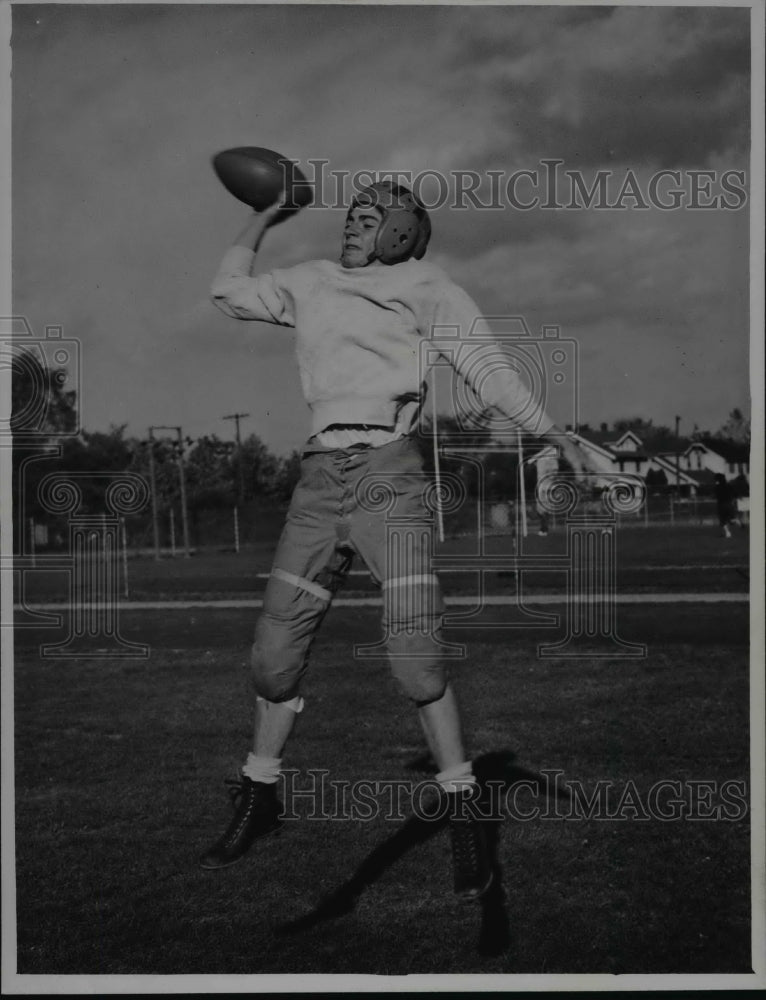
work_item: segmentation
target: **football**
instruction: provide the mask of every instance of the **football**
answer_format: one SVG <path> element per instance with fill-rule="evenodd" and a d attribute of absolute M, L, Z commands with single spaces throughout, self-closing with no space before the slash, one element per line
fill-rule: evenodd
<path fill-rule="evenodd" d="M 276 151 L 260 147 L 238 147 L 219 152 L 212 159 L 214 171 L 225 188 L 236 198 L 258 211 L 262 211 L 275 203 L 285 190 L 285 208 L 275 221 L 281 221 L 311 202 L 313 195 L 312 187 L 296 164 Z"/>

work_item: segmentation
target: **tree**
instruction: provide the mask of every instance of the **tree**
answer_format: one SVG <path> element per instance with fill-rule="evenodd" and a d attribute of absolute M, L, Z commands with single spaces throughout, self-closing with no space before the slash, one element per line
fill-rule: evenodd
<path fill-rule="evenodd" d="M 749 444 L 750 440 L 751 422 L 747 419 L 739 408 L 734 408 L 730 413 L 727 420 L 712 436 L 714 438 L 727 440 L 742 444 Z"/>
<path fill-rule="evenodd" d="M 640 417 L 619 419 L 613 423 L 613 429 L 618 434 L 623 434 L 629 431 L 633 432 L 641 441 L 648 453 L 659 453 L 676 451 L 680 444 L 685 447 L 686 438 L 677 438 L 674 430 L 664 425 L 655 426 L 651 419 L 647 420 Z"/>
<path fill-rule="evenodd" d="M 124 472 L 131 468 L 136 442 L 125 438 L 125 426 L 112 426 L 108 432 L 81 432 L 77 437 L 65 440 L 61 457 L 56 461 L 57 471 L 77 474 L 83 497 L 81 512 L 100 512 L 105 510 L 105 492 L 109 483 L 96 474 Z"/>
<path fill-rule="evenodd" d="M 241 456 L 243 471 L 245 499 L 274 499 L 279 474 L 280 460 L 276 458 L 255 434 L 250 434 L 241 444 Z"/>
<path fill-rule="evenodd" d="M 189 509 L 193 511 L 203 508 L 215 508 L 233 505 L 236 501 L 237 488 L 235 447 L 232 443 L 221 441 L 215 434 L 199 438 L 185 457 L 185 470 L 187 494 Z"/>
<path fill-rule="evenodd" d="M 282 505 L 288 503 L 300 477 L 301 453 L 295 449 L 288 457 L 278 459 L 278 467 L 271 492 L 274 500 Z"/>
<path fill-rule="evenodd" d="M 652 435 L 655 431 L 652 419 L 647 420 L 640 417 L 633 417 L 629 418 L 621 418 L 613 422 L 613 430 L 618 434 L 622 434 L 631 431 L 643 440 L 648 436 Z"/>
<path fill-rule="evenodd" d="M 84 431 L 64 443 L 60 464 L 62 469 L 80 472 L 119 472 L 128 470 L 132 463 L 136 442 L 125 438 L 125 425 L 119 426 L 113 425 L 108 432 L 90 432 Z"/>
<path fill-rule="evenodd" d="M 32 349 L 23 348 L 14 353 L 11 365 L 11 408 L 10 427 L 13 434 L 12 463 L 12 492 L 14 499 L 14 548 L 22 552 L 22 539 L 31 518 L 37 520 L 43 512 L 38 496 L 39 485 L 44 476 L 58 468 L 57 460 L 50 452 L 50 447 L 77 430 L 78 419 L 76 391 L 66 389 L 68 374 L 65 368 L 49 368 Z"/>
<path fill-rule="evenodd" d="M 65 368 L 49 368 L 32 350 L 22 349 L 14 354 L 11 367 L 12 396 L 11 429 L 15 435 L 32 434 L 43 439 L 74 432 L 77 426 L 77 391 L 65 389 L 69 375 Z"/>

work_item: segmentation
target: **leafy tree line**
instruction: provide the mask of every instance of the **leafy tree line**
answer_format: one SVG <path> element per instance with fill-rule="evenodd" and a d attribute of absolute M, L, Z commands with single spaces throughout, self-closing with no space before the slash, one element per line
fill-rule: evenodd
<path fill-rule="evenodd" d="M 746 418 L 740 409 L 735 408 L 730 413 L 724 424 L 716 430 L 701 430 L 696 423 L 690 433 L 677 436 L 674 430 L 664 425 L 655 425 L 651 419 L 647 420 L 641 417 L 623 418 L 615 421 L 610 429 L 616 437 L 630 430 L 640 438 L 648 452 L 653 453 L 674 452 L 680 447 L 685 449 L 692 442 L 738 445 L 745 451 L 750 445 L 750 420 Z M 586 423 L 579 428 L 586 435 L 591 429 Z"/>
<path fill-rule="evenodd" d="M 50 472 L 134 472 L 150 480 L 152 456 L 158 508 L 178 506 L 180 490 L 179 443 L 160 436 L 153 442 L 126 435 L 126 426 L 112 427 L 108 432 L 77 431 L 77 401 L 75 392 L 66 391 L 61 369 L 48 369 L 33 355 L 25 355 L 22 363 L 13 362 L 11 428 L 18 439 L 13 452 L 14 498 L 19 498 L 19 475 L 24 468 L 24 517 L 45 517 L 36 489 L 41 479 Z M 199 512 L 256 504 L 279 507 L 286 505 L 299 476 L 300 454 L 296 451 L 287 457 L 275 456 L 254 433 L 243 439 L 240 448 L 214 434 L 183 442 L 183 465 L 188 511 L 193 522 Z M 702 432 L 695 428 L 691 437 L 678 440 L 672 430 L 640 417 L 616 420 L 611 429 L 616 435 L 633 429 L 650 452 L 673 451 L 693 440 L 726 441 L 747 448 L 751 426 L 740 410 L 734 409 L 725 424 L 715 432 Z M 488 499 L 514 496 L 517 486 L 517 458 L 513 451 L 488 452 L 480 459 Z M 491 447 L 493 438 L 491 421 L 479 422 L 470 438 L 460 435 L 456 423 L 446 418 L 439 427 L 442 440 L 452 439 L 476 448 Z M 460 477 L 470 496 L 477 493 L 479 476 L 475 461 L 463 456 L 443 457 L 442 469 Z M 103 510 L 103 483 L 82 481 L 84 495 L 83 512 Z M 428 470 L 434 468 L 433 439 L 427 431 L 418 440 Z M 58 446 L 58 456 L 35 459 L 45 444 Z M 539 442 L 529 438 L 524 444 L 527 457 L 539 448 Z M 534 465 L 526 468 L 526 486 L 534 487 Z M 585 425 L 581 429 L 586 435 L 590 428 Z"/>
<path fill-rule="evenodd" d="M 222 508 L 257 502 L 279 506 L 288 501 L 298 476 L 299 456 L 297 452 L 286 458 L 274 456 L 255 434 L 243 439 L 239 455 L 231 445 L 213 434 L 184 445 L 183 470 L 187 506 L 191 516 L 198 510 Z M 158 505 L 162 509 L 179 503 L 181 468 L 178 443 L 161 438 L 151 442 L 126 435 L 126 427 L 120 426 L 103 433 L 83 431 L 73 438 L 60 439 L 60 455 L 26 463 L 25 475 L 26 515 L 39 515 L 44 512 L 36 490 L 43 477 L 53 472 L 79 473 L 130 472 L 139 474 L 151 483 L 151 448 L 154 460 L 154 481 Z M 90 482 L 86 474 L 81 481 L 83 500 L 82 513 L 102 510 L 105 483 L 95 478 Z M 23 460 L 35 454 L 30 446 L 22 444 L 14 449 L 14 472 L 17 476 Z"/>
<path fill-rule="evenodd" d="M 105 483 L 95 478 L 89 481 L 87 473 L 134 472 L 151 481 L 151 457 L 154 461 L 154 481 L 159 509 L 179 504 L 180 488 L 179 442 L 158 436 L 152 442 L 126 434 L 126 426 L 116 426 L 105 432 L 78 431 L 76 393 L 65 390 L 66 380 L 62 369 L 48 369 L 33 353 L 19 352 L 12 360 L 12 403 L 10 424 L 14 437 L 12 469 L 15 520 L 50 519 L 37 494 L 42 478 L 54 472 L 85 474 L 79 482 L 84 495 L 80 513 L 103 511 Z M 296 451 L 288 457 L 275 456 L 254 433 L 241 441 L 241 448 L 214 435 L 183 441 L 183 469 L 188 510 L 192 521 L 199 511 L 257 502 L 279 506 L 285 505 L 297 480 L 300 457 Z"/>

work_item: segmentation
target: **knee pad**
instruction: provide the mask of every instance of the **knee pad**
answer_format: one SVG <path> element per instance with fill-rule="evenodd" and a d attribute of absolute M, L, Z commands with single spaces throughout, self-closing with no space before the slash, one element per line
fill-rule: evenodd
<path fill-rule="evenodd" d="M 394 669 L 393 674 L 404 694 L 412 701 L 421 706 L 442 699 L 447 686 L 447 675 L 444 666 L 440 665 L 429 671 L 414 670 Z"/>
<path fill-rule="evenodd" d="M 250 657 L 253 684 L 257 695 L 267 701 L 276 702 L 284 702 L 296 697 L 299 683 L 304 670 L 305 652 L 297 643 L 291 642 L 289 630 L 284 627 L 275 627 L 267 622 L 261 617 Z"/>
<path fill-rule="evenodd" d="M 438 700 L 442 697 L 447 687 L 448 675 L 436 636 L 403 634 L 390 636 L 387 643 L 392 674 L 405 695 L 414 702 L 423 704 Z"/>

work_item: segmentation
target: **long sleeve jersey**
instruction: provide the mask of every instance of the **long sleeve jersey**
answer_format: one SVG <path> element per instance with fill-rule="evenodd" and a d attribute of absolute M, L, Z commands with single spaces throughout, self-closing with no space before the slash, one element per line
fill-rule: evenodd
<path fill-rule="evenodd" d="M 318 260 L 253 276 L 254 252 L 236 245 L 226 253 L 211 289 L 212 301 L 229 317 L 244 320 L 257 320 L 295 328 L 297 358 L 304 395 L 312 414 L 312 435 L 334 424 L 396 425 L 403 401 L 420 398 L 429 362 L 421 347 L 424 339 L 440 343 L 447 326 L 457 347 L 441 353 L 478 395 L 484 406 L 495 407 L 525 430 L 543 435 L 553 424 L 536 403 L 510 358 L 498 364 L 498 348 L 484 340 L 474 346 L 469 338 L 481 313 L 473 300 L 435 265 L 412 259 L 396 265 L 345 269 L 338 261 Z"/>

